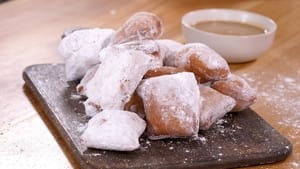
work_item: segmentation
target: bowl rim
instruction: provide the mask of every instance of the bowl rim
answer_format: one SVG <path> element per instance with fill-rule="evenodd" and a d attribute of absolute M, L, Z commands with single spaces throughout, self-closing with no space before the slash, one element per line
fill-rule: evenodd
<path fill-rule="evenodd" d="M 275 33 L 277 29 L 277 25 L 275 21 L 272 19 L 266 16 L 256 13 L 244 10 L 235 9 L 223 8 L 203 8 L 205 9 L 200 9 L 191 11 L 186 13 L 182 16 L 181 23 L 184 26 L 196 32 L 203 33 L 201 34 L 206 34 L 210 36 L 218 36 L 226 38 L 248 38 L 261 37 L 273 34 Z M 259 17 L 263 19 L 272 24 L 272 29 L 267 31 L 266 33 L 257 34 L 247 35 L 232 35 L 220 34 L 206 31 L 198 29 L 192 26 L 191 24 L 187 23 L 186 19 L 185 18 L 195 13 L 204 12 L 209 12 L 207 11 L 224 12 L 235 12 L 242 13 L 250 15 Z M 228 20 L 223 20 L 226 21 L 230 21 L 230 19 Z M 248 23 L 246 22 L 241 22 L 244 23 Z"/>

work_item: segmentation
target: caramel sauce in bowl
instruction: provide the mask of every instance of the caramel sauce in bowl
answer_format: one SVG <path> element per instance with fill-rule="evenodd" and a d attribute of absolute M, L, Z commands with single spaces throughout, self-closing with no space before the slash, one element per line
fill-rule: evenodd
<path fill-rule="evenodd" d="M 229 35 L 238 36 L 251 35 L 262 34 L 267 33 L 268 30 L 265 28 L 259 26 L 253 25 L 246 23 L 231 21 L 227 21 L 218 20 L 214 21 L 202 21 L 195 23 L 197 24 L 191 25 L 197 29 L 204 31 L 218 34 Z"/>
<path fill-rule="evenodd" d="M 187 43 L 201 42 L 207 45 L 214 49 L 230 63 L 238 63 L 251 61 L 256 59 L 269 49 L 272 45 L 277 27 L 276 23 L 271 19 L 262 15 L 246 11 L 227 9 L 204 9 L 190 12 L 186 14 L 182 17 L 182 25 L 183 33 Z"/>

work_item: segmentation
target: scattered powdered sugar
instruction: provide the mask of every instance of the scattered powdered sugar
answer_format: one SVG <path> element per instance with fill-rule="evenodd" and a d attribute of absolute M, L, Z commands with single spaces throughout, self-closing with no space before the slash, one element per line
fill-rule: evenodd
<path fill-rule="evenodd" d="M 227 121 L 226 119 L 219 119 L 216 121 L 216 125 L 220 126 L 228 122 Z"/>
<path fill-rule="evenodd" d="M 300 99 L 299 95 L 300 91 L 300 83 L 298 79 L 286 76 L 280 74 L 274 75 L 269 75 L 265 72 L 262 72 L 263 76 L 252 74 L 243 74 L 242 76 L 256 89 L 259 102 L 263 102 L 266 106 L 270 105 L 276 109 L 276 112 L 271 113 L 276 113 L 281 115 L 283 114 L 287 116 L 277 123 L 288 125 L 291 125 L 300 130 Z M 265 79 L 263 79 L 264 76 L 269 76 L 271 77 L 268 83 L 264 83 Z"/>
<path fill-rule="evenodd" d="M 116 15 L 116 13 L 117 13 L 115 9 L 113 9 L 109 11 L 110 15 Z"/>
<path fill-rule="evenodd" d="M 205 136 L 201 135 L 197 135 L 193 136 L 191 140 L 197 141 L 198 140 L 199 140 L 204 144 L 208 143 L 207 142 L 207 138 Z"/>
<path fill-rule="evenodd" d="M 250 85 L 256 89 L 258 99 L 257 104 L 262 104 L 266 107 L 271 107 L 273 108 L 268 110 L 271 111 L 266 113 L 274 114 L 274 117 L 280 117 L 277 122 L 281 127 L 285 128 L 289 128 L 289 130 L 285 130 L 284 134 L 293 144 L 295 148 L 300 146 L 300 70 L 293 75 L 293 76 L 289 75 L 279 74 L 275 74 L 272 72 L 259 72 L 259 74 L 255 73 L 245 73 L 241 76 L 246 79 L 250 84 Z M 299 161 L 293 161 L 289 163 L 291 168 L 299 168 Z M 294 159 L 299 159 L 300 154 L 294 152 L 293 155 L 295 156 Z M 268 81 L 265 80 L 268 79 Z"/>
<path fill-rule="evenodd" d="M 297 168 L 300 167 L 300 164 L 296 162 L 292 162 L 291 164 L 292 166 Z"/>
<path fill-rule="evenodd" d="M 294 79 L 289 77 L 285 77 L 287 78 L 284 78 L 284 81 L 288 83 L 295 83 L 297 81 Z"/>
<path fill-rule="evenodd" d="M 175 148 L 172 146 L 168 148 L 171 150 L 173 150 Z"/>
<path fill-rule="evenodd" d="M 205 137 L 201 136 L 200 135 L 199 139 L 202 143 L 206 143 L 207 141 L 207 139 Z"/>
<path fill-rule="evenodd" d="M 230 114 L 226 114 L 223 118 L 219 119 L 216 121 L 214 126 L 212 126 L 220 135 L 225 136 L 230 135 L 234 135 L 234 133 L 239 131 L 243 129 L 242 127 L 237 124 L 233 123 L 232 124 L 233 114 L 228 113 Z M 239 138 L 232 137 L 231 139 L 235 140 L 235 141 Z M 220 149 L 222 149 L 222 147 L 217 147 Z"/>

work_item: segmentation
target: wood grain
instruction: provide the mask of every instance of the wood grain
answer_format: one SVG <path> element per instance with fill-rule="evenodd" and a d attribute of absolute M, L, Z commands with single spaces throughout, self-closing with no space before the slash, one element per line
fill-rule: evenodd
<path fill-rule="evenodd" d="M 165 33 L 163 38 L 170 38 L 184 43 L 180 21 L 183 14 L 192 10 L 204 8 L 229 8 L 246 10 L 259 13 L 274 19 L 278 26 L 275 40 L 272 48 L 255 61 L 243 64 L 230 65 L 233 72 L 246 78 L 252 86 L 256 88 L 259 94 L 257 103 L 251 107 L 294 144 L 293 153 L 283 162 L 271 165 L 252 167 L 256 168 L 268 168 L 275 169 L 300 167 L 300 77 L 300 45 L 300 12 L 300 0 L 253 0 L 249 1 L 239 0 L 203 0 L 199 1 L 189 0 L 184 1 L 174 0 L 162 0 L 152 1 L 148 0 L 134 1 L 119 0 L 113 1 L 92 0 L 82 1 L 60 0 L 47 1 L 43 0 L 7 1 L 0 4 L 0 75 L 1 79 L 0 88 L 0 142 L 0 168 L 51 168 L 79 168 L 73 164 L 72 159 L 64 149 L 64 145 L 58 141 L 60 139 L 50 125 L 45 126 L 43 122 L 45 118 L 41 115 L 39 105 L 29 99 L 30 95 L 23 87 L 24 83 L 21 77 L 23 69 L 29 65 L 41 63 L 58 63 L 63 61 L 57 51 L 60 36 L 65 29 L 72 27 L 106 27 L 117 28 L 131 15 L 138 11 L 148 11 L 153 12 L 161 16 L 165 24 Z M 60 143 L 57 144 L 54 138 Z"/>

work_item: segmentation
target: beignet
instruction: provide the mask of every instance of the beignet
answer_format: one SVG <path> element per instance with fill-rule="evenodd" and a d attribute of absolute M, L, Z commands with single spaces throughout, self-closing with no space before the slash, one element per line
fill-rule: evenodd
<path fill-rule="evenodd" d="M 105 110 L 91 118 L 88 123 L 87 127 L 83 133 L 80 138 L 84 145 L 88 147 L 93 148 L 108 150 L 127 151 L 132 151 L 139 148 L 139 138 L 144 131 L 146 127 L 146 122 L 136 114 L 132 112 L 125 111 L 119 110 Z"/>
<path fill-rule="evenodd" d="M 100 52 L 100 65 L 92 79 L 90 79 L 82 89 L 85 93 L 88 98 L 84 103 L 86 112 L 86 114 L 92 116 L 98 112 L 104 109 L 110 109 L 123 110 L 124 106 L 130 99 L 135 90 L 146 72 L 150 69 L 161 66 L 150 56 L 141 51 L 133 50 L 129 50 L 123 47 L 117 46 L 111 46 L 104 49 Z"/>
<path fill-rule="evenodd" d="M 217 82 L 212 83 L 212 88 L 213 88 L 223 94 L 231 97 L 235 99 L 236 100 L 236 104 L 232 111 L 235 112 L 241 111 L 247 108 L 251 105 L 256 101 L 256 93 L 254 89 L 250 87 L 250 85 L 242 78 L 236 75 L 232 74 L 231 74 L 227 80 L 215 81 Z"/>
<path fill-rule="evenodd" d="M 199 89 L 194 74 L 189 72 L 183 72 L 175 74 L 159 76 L 146 79 L 139 85 L 137 91 L 143 100 L 146 117 L 147 125 L 147 130 L 150 139 L 157 139 L 173 137 L 184 137 L 196 135 L 198 133 L 199 125 L 199 114 L 200 98 Z"/>
<path fill-rule="evenodd" d="M 185 68 L 185 69 L 194 73 L 197 79 L 200 83 L 204 83 L 206 82 L 219 80 L 226 79 L 230 73 L 230 70 L 228 65 L 226 61 L 217 53 L 212 49 L 205 45 L 200 43 L 191 43 L 183 46 L 179 51 L 179 52 L 178 56 L 174 62 L 176 67 Z"/>
<path fill-rule="evenodd" d="M 110 39 L 114 32 L 114 30 L 110 29 L 103 29 L 95 28 L 93 29 L 86 29 L 78 30 L 70 34 L 62 39 L 59 45 L 58 49 L 60 54 L 64 57 L 65 65 L 65 72 L 67 81 L 77 80 L 83 77 L 88 69 L 92 66 L 99 63 L 99 57 L 98 55 L 101 50 L 107 46 L 110 41 Z"/>
<path fill-rule="evenodd" d="M 235 106 L 236 102 L 234 99 L 228 96 L 224 95 L 208 86 L 206 86 L 199 84 L 199 89 L 201 94 L 200 94 L 203 99 L 202 101 L 202 105 L 200 108 L 199 123 L 199 127 L 201 130 L 205 130 L 209 129 L 211 125 L 224 116 L 227 112 L 231 111 L 234 106 Z"/>
<path fill-rule="evenodd" d="M 157 39 L 162 35 L 163 31 L 163 24 L 161 19 L 156 15 L 152 13 L 144 12 L 137 12 L 132 16 L 118 29 L 114 35 L 111 40 L 111 44 L 117 44 L 138 40 L 152 40 Z"/>

